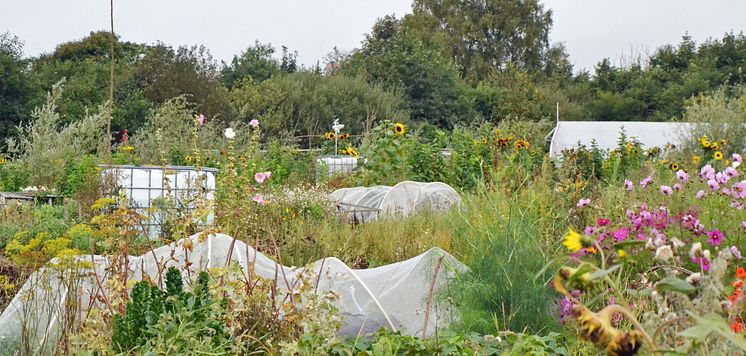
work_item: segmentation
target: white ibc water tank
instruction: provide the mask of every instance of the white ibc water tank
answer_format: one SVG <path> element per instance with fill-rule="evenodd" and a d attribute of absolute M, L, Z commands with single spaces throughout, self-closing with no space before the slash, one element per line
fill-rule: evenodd
<path fill-rule="evenodd" d="M 206 200 L 213 201 L 216 187 L 217 169 L 213 168 L 202 168 L 198 172 L 195 167 L 181 166 L 173 166 L 163 167 L 157 166 L 103 165 L 102 170 L 102 176 L 109 176 L 114 177 L 118 192 L 124 191 L 132 207 L 141 214 L 147 217 L 147 235 L 152 238 L 157 237 L 160 232 L 159 226 L 160 216 L 149 209 L 153 206 L 154 200 L 166 197 L 170 195 L 177 207 L 183 211 L 191 211 L 192 207 L 188 206 L 188 197 L 195 195 L 203 189 Z M 208 225 L 213 221 L 214 214 L 210 213 L 207 220 Z M 198 177 L 202 177 L 201 182 L 202 187 L 197 186 Z"/>

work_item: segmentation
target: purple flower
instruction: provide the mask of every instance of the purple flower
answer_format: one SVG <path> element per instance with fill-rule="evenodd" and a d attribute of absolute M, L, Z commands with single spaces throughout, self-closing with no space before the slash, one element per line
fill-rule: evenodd
<path fill-rule="evenodd" d="M 687 182 L 689 179 L 689 174 L 682 170 L 678 170 L 676 173 L 676 178 L 682 181 L 683 182 Z"/>
<path fill-rule="evenodd" d="M 648 186 L 648 185 L 652 183 L 653 179 L 652 176 L 649 176 L 640 181 L 640 184 L 643 188 Z"/>
<path fill-rule="evenodd" d="M 717 191 L 719 188 L 719 184 L 716 180 L 712 179 L 711 179 L 707 181 L 708 186 L 709 186 L 711 191 Z"/>
<path fill-rule="evenodd" d="M 624 184 L 625 189 L 628 191 L 632 191 L 634 187 L 634 186 L 631 180 L 627 179 L 625 179 Z"/>
<path fill-rule="evenodd" d="M 588 226 L 584 229 L 584 233 L 589 236 L 593 235 L 596 231 L 596 227 L 594 226 Z"/>
<path fill-rule="evenodd" d="M 706 197 L 706 192 L 703 190 L 699 190 L 696 195 L 697 200 L 698 199 L 702 199 L 705 195 Z"/>
<path fill-rule="evenodd" d="M 617 230 L 613 232 L 613 236 L 617 241 L 617 243 L 624 241 L 627 237 L 629 232 L 627 227 L 625 227 Z"/>
<path fill-rule="evenodd" d="M 733 196 L 737 199 L 742 199 L 746 198 L 746 181 L 742 181 L 734 184 L 732 188 L 733 188 L 732 192 Z"/>
<path fill-rule="evenodd" d="M 727 167 L 724 172 L 725 175 L 731 178 L 737 177 L 739 173 L 738 172 L 737 170 L 731 167 Z"/>
<path fill-rule="evenodd" d="M 713 179 L 715 176 L 715 171 L 713 167 L 709 164 L 704 166 L 703 166 L 700 171 L 700 177 L 701 177 L 707 180 Z"/>
<path fill-rule="evenodd" d="M 590 204 L 591 200 L 588 198 L 582 198 L 584 199 L 580 199 L 576 205 L 579 208 L 581 208 Z"/>
<path fill-rule="evenodd" d="M 740 154 L 736 153 L 732 154 L 732 157 L 731 157 L 734 162 L 742 163 L 743 161 L 743 160 Z"/>
<path fill-rule="evenodd" d="M 564 324 L 567 320 L 571 319 L 573 312 L 573 302 L 569 297 L 565 296 L 560 299 L 559 304 L 559 315 L 560 323 Z"/>
<path fill-rule="evenodd" d="M 707 232 L 707 236 L 709 237 L 708 242 L 713 246 L 719 246 L 722 242 L 724 235 L 719 231 L 720 230 L 716 228 L 711 231 Z"/>
<path fill-rule="evenodd" d="M 662 185 L 660 188 L 661 193 L 662 193 L 665 195 L 672 195 L 673 193 L 673 191 L 671 187 L 670 186 Z"/>
<path fill-rule="evenodd" d="M 736 246 L 731 246 L 730 249 L 731 253 L 735 256 L 737 260 L 741 260 L 742 258 L 742 256 L 739 250 Z"/>
<path fill-rule="evenodd" d="M 682 188 L 681 184 L 677 183 L 676 182 L 673 186 L 673 189 L 678 192 L 682 190 Z"/>

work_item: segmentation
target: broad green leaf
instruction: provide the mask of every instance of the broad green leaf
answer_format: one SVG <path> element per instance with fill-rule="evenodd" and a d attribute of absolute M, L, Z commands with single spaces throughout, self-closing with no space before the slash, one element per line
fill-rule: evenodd
<path fill-rule="evenodd" d="M 684 280 L 673 277 L 666 277 L 661 280 L 657 283 L 656 287 L 658 291 L 672 291 L 681 293 L 689 295 L 696 292 L 696 288 L 686 281 Z"/>

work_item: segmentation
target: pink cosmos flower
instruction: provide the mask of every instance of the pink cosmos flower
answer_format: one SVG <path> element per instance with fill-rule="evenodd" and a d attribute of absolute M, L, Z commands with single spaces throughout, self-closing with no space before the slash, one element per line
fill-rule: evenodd
<path fill-rule="evenodd" d="M 715 171 L 713 167 L 709 164 L 704 166 L 703 166 L 700 171 L 700 176 L 705 179 L 710 180 L 710 179 L 714 179 L 715 175 Z"/>
<path fill-rule="evenodd" d="M 610 221 L 610 219 L 606 218 L 598 218 L 597 221 L 597 225 L 600 227 L 609 225 Z"/>
<path fill-rule="evenodd" d="M 596 227 L 592 226 L 586 226 L 585 230 L 584 228 L 584 233 L 589 236 L 593 235 L 596 231 Z"/>
<path fill-rule="evenodd" d="M 727 167 L 724 172 L 724 174 L 730 178 L 733 178 L 738 176 L 738 171 L 732 167 Z"/>
<path fill-rule="evenodd" d="M 742 199 L 746 198 L 746 181 L 742 181 L 734 184 L 732 188 L 732 192 L 733 196 L 737 199 Z"/>
<path fill-rule="evenodd" d="M 576 205 L 579 208 L 581 208 L 590 204 L 591 200 L 588 198 L 581 198 Z"/>
<path fill-rule="evenodd" d="M 627 237 L 629 232 L 628 230 L 629 229 L 625 227 L 614 231 L 613 236 L 617 241 L 617 243 L 624 241 Z"/>
<path fill-rule="evenodd" d="M 709 237 L 708 242 L 713 246 L 718 246 L 721 244 L 724 237 L 723 233 L 721 232 L 716 228 L 711 231 L 707 232 L 707 236 Z"/>
<path fill-rule="evenodd" d="M 258 194 L 256 194 L 254 198 L 252 200 L 257 203 L 261 205 L 265 205 L 266 203 L 262 195 Z"/>
<path fill-rule="evenodd" d="M 649 176 L 640 181 L 640 185 L 643 187 L 647 187 L 650 183 L 651 184 L 653 180 L 652 176 Z"/>
<path fill-rule="evenodd" d="M 699 190 L 696 195 L 697 200 L 698 199 L 702 199 L 705 195 L 706 196 L 707 193 L 703 190 Z"/>
<path fill-rule="evenodd" d="M 685 183 L 689 180 L 689 174 L 682 170 L 678 170 L 676 173 L 676 178 L 680 180 Z"/>
<path fill-rule="evenodd" d="M 197 119 L 198 120 L 199 126 L 203 126 L 205 121 L 205 116 L 202 114 L 200 114 Z"/>
<path fill-rule="evenodd" d="M 677 183 L 676 182 L 673 186 L 673 189 L 678 192 L 682 190 L 682 188 L 681 184 Z"/>
<path fill-rule="evenodd" d="M 257 172 L 254 177 L 256 182 L 259 184 L 262 184 L 267 178 L 265 174 L 266 173 L 261 172 Z"/>
<path fill-rule="evenodd" d="M 665 195 L 672 195 L 673 193 L 673 191 L 671 187 L 670 186 L 662 185 L 660 188 L 661 193 L 662 193 Z"/>
<path fill-rule="evenodd" d="M 732 161 L 740 163 L 744 162 L 740 154 L 736 153 L 733 153 L 731 157 Z"/>
<path fill-rule="evenodd" d="M 716 180 L 712 179 L 711 179 L 707 181 L 708 186 L 709 186 L 711 191 L 717 191 L 719 188 L 719 184 Z"/>
<path fill-rule="evenodd" d="M 632 191 L 634 187 L 634 186 L 631 180 L 627 179 L 625 179 L 624 184 L 625 189 L 628 191 Z"/>
<path fill-rule="evenodd" d="M 255 129 L 259 127 L 259 121 L 256 119 L 252 119 L 249 123 L 250 126 Z"/>

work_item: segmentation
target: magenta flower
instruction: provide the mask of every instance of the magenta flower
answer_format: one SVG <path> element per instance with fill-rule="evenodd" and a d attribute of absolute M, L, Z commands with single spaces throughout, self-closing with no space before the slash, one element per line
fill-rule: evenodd
<path fill-rule="evenodd" d="M 629 232 L 627 227 L 625 227 L 617 230 L 613 232 L 613 236 L 617 241 L 617 243 L 624 241 L 627 237 Z"/>
<path fill-rule="evenodd" d="M 673 191 L 671 187 L 670 186 L 662 185 L 660 188 L 661 193 L 662 193 L 665 195 L 669 196 L 673 194 Z"/>
<path fill-rule="evenodd" d="M 627 179 L 625 179 L 624 184 L 625 189 L 628 191 L 632 191 L 634 187 L 634 186 L 631 180 Z"/>
<path fill-rule="evenodd" d="M 252 200 L 257 203 L 261 205 L 265 205 L 266 203 L 262 195 L 258 194 L 256 194 L 254 198 Z"/>
<path fill-rule="evenodd" d="M 722 242 L 724 235 L 718 230 L 720 229 L 715 228 L 714 230 L 707 232 L 707 236 L 709 237 L 708 242 L 713 246 L 719 246 Z"/>
<path fill-rule="evenodd" d="M 259 127 L 259 121 L 256 119 L 252 119 L 249 123 L 250 126 L 255 129 Z"/>
<path fill-rule="evenodd" d="M 653 179 L 652 176 L 649 176 L 640 181 L 640 185 L 643 187 L 647 187 L 648 185 L 652 183 Z"/>
<path fill-rule="evenodd" d="M 591 200 L 588 198 L 581 198 L 576 205 L 579 208 L 581 208 L 590 204 Z"/>
<path fill-rule="evenodd" d="M 606 218 L 598 218 L 597 220 L 597 224 L 600 228 L 601 227 L 609 225 L 610 221 L 610 219 Z"/>
<path fill-rule="evenodd" d="M 205 121 L 205 116 L 202 114 L 200 114 L 197 119 L 200 126 L 203 126 Z"/>

